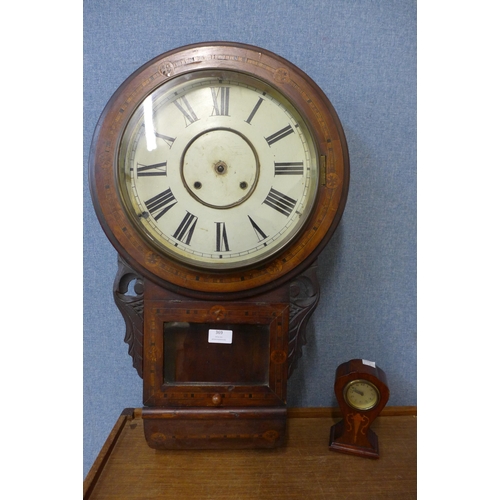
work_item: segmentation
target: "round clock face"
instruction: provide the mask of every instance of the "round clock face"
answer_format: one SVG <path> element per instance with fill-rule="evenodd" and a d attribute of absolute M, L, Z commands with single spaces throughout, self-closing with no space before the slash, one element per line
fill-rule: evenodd
<path fill-rule="evenodd" d="M 354 409 L 364 411 L 368 410 L 376 406 L 380 398 L 379 392 L 375 385 L 366 380 L 358 379 L 347 384 L 344 390 L 344 397 L 346 402 Z"/>
<path fill-rule="evenodd" d="M 231 71 L 199 71 L 169 81 L 147 96 L 133 114 L 124 131 L 119 147 L 118 178 L 122 200 L 137 229 L 159 251 L 191 266 L 214 270 L 235 269 L 267 260 L 280 251 L 298 234 L 310 215 L 318 188 L 318 153 L 311 132 L 298 111 L 283 95 L 257 78 Z"/>
<path fill-rule="evenodd" d="M 228 42 L 198 43 L 172 50 L 148 62 L 127 78 L 108 102 L 96 127 L 90 157 L 91 190 L 96 213 L 105 232 L 122 257 L 137 271 L 160 286 L 203 297 L 213 294 L 244 296 L 269 290 L 291 279 L 312 264 L 340 222 L 348 194 L 349 164 L 346 140 L 335 110 L 321 90 L 306 74 L 284 59 L 266 50 L 248 45 Z"/>

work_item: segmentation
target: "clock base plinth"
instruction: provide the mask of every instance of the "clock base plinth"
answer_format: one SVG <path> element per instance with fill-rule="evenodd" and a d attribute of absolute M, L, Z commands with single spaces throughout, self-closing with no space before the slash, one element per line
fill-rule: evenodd
<path fill-rule="evenodd" d="M 286 407 L 278 408 L 143 408 L 142 415 L 144 426 L 144 431 L 147 443 L 151 448 L 159 450 L 190 449 L 241 449 L 274 448 L 282 446 L 285 440 L 286 428 Z"/>
<path fill-rule="evenodd" d="M 331 428 L 329 446 L 329 450 L 363 457 L 375 459 L 379 458 L 379 452 L 378 437 L 372 430 L 368 428 L 364 430 L 365 434 L 360 434 L 357 432 L 349 432 L 345 429 L 344 420 L 342 420 L 335 424 Z"/>

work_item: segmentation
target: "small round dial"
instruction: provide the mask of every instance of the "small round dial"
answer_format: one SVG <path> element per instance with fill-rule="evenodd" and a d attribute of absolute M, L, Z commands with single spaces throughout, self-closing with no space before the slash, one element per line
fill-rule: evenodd
<path fill-rule="evenodd" d="M 318 154 L 310 131 L 294 106 L 270 86 L 251 76 L 229 71 L 209 72 L 194 72 L 189 79 L 183 77 L 167 82 L 146 98 L 133 115 L 123 134 L 119 154 L 119 180 L 123 202 L 136 226 L 149 242 L 172 257 L 193 266 L 209 269 L 234 269 L 267 259 L 283 249 L 300 231 L 313 208 L 319 180 Z"/>
<path fill-rule="evenodd" d="M 376 406 L 380 398 L 379 392 L 375 385 L 366 380 L 358 379 L 359 380 L 354 380 L 347 384 L 344 390 L 344 400 L 354 409 L 363 411 L 368 410 Z"/>

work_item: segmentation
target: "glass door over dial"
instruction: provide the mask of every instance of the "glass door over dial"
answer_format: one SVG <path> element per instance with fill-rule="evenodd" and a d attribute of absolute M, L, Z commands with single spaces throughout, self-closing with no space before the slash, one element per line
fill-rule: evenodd
<path fill-rule="evenodd" d="M 119 177 L 122 199 L 137 227 L 148 241 L 175 258 L 193 266 L 209 269 L 229 269 L 247 266 L 276 254 L 299 232 L 312 209 L 318 184 L 318 155 L 310 132 L 293 105 L 271 87 L 257 79 L 240 73 L 226 71 L 219 74 L 200 72 L 166 83 L 146 98 L 133 115 L 124 132 L 119 155 Z"/>

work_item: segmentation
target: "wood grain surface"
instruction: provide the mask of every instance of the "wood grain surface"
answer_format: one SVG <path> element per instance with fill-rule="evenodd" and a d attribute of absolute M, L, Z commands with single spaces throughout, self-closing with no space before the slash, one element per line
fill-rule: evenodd
<path fill-rule="evenodd" d="M 140 410 L 124 410 L 84 483 L 84 499 L 166 499 L 215 499 L 220 500 L 291 499 L 393 499 L 404 500 L 417 498 L 417 417 L 406 406 L 401 413 L 387 408 L 389 416 L 379 416 L 371 428 L 379 435 L 380 458 L 376 460 L 341 454 L 328 450 L 330 426 L 340 419 L 332 417 L 332 409 L 314 409 L 291 412 L 287 422 L 287 443 L 283 448 L 254 450 L 157 451 L 149 448 L 145 441 Z"/>

